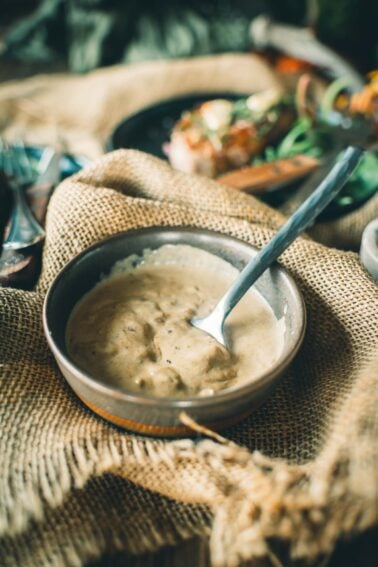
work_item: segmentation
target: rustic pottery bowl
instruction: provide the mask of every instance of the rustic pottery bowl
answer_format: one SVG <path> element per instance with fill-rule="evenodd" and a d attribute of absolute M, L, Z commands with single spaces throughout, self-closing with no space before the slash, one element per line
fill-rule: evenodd
<path fill-rule="evenodd" d="M 180 227 L 176 228 L 154 227 L 123 232 L 97 243 L 84 251 L 67 264 L 56 277 L 46 296 L 43 317 L 44 328 L 48 343 L 64 376 L 79 398 L 93 411 L 107 420 L 122 427 L 141 433 L 158 436 L 184 436 L 192 432 L 180 421 L 180 415 L 183 411 L 199 423 L 215 429 L 221 429 L 241 420 L 256 408 L 266 399 L 297 352 L 303 339 L 306 320 L 304 303 L 300 292 L 292 277 L 278 263 L 266 271 L 256 284 L 256 288 L 270 305 L 277 319 L 285 318 L 284 348 L 280 357 L 268 371 L 248 383 L 205 397 L 197 397 L 182 399 L 156 397 L 128 392 L 102 382 L 80 369 L 70 358 L 66 350 L 65 333 L 68 318 L 73 308 L 86 292 L 93 288 L 103 275 L 109 273 L 114 263 L 132 254 L 142 255 L 144 249 L 155 249 L 167 244 L 185 244 L 203 249 L 224 259 L 240 270 L 257 252 L 253 247 L 234 238 L 206 230 Z"/>

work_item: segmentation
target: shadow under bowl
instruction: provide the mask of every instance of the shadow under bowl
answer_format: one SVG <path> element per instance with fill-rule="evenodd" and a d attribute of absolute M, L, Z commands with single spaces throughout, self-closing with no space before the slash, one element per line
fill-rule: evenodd
<path fill-rule="evenodd" d="M 142 255 L 145 249 L 156 249 L 167 244 L 185 244 L 205 250 L 224 259 L 240 270 L 258 253 L 255 248 L 235 238 L 211 231 L 185 227 L 167 228 L 163 226 L 126 231 L 101 241 L 87 249 L 70 261 L 60 272 L 51 285 L 45 299 L 43 317 L 45 335 L 59 367 L 67 381 L 78 396 L 91 410 L 112 423 L 136 432 L 155 436 L 172 437 L 193 435 L 193 431 L 183 425 L 179 415 L 185 411 L 194 421 L 213 429 L 222 429 L 240 421 L 255 409 L 266 399 L 297 352 L 304 337 L 306 322 L 305 307 L 302 296 L 293 278 L 278 263 L 272 266 L 256 282 L 255 287 L 271 307 L 277 319 L 285 318 L 284 347 L 280 357 L 267 372 L 242 385 L 228 389 L 207 397 L 195 397 L 182 399 L 150 396 L 122 390 L 96 379 L 78 367 L 68 355 L 65 338 L 67 322 L 75 304 L 107 274 L 116 262 L 133 254 Z"/>

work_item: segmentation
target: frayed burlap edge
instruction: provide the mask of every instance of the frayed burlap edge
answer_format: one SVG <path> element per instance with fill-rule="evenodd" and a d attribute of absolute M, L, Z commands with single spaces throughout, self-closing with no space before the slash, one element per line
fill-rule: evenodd
<path fill-rule="evenodd" d="M 376 492 L 376 485 L 369 472 L 362 479 L 359 464 L 368 465 L 371 457 L 370 434 L 365 447 L 363 435 L 359 435 L 359 444 L 355 446 L 353 436 L 370 424 L 354 423 L 354 405 L 374 403 L 375 381 L 378 370 L 378 358 L 365 368 L 361 377 L 364 387 L 363 400 L 356 398 L 353 390 L 337 416 L 333 436 L 316 461 L 310 465 L 296 466 L 265 457 L 257 452 L 252 453 L 209 431 L 209 438 L 196 443 L 188 439 L 158 444 L 147 439 L 131 438 L 131 444 L 120 436 L 121 444 L 111 440 L 104 446 L 97 448 L 89 443 L 73 446 L 72 453 L 61 460 L 55 474 L 59 475 L 63 469 L 67 472 L 59 485 L 51 483 L 51 463 L 41 463 L 41 491 L 29 486 L 19 500 L 24 506 L 27 501 L 29 514 L 25 516 L 25 510 L 7 509 L 10 524 L 0 526 L 0 531 L 15 536 L 27 528 L 31 515 L 36 522 L 44 520 L 43 501 L 52 509 L 62 506 L 69 490 L 84 488 L 91 477 L 112 474 L 122 476 L 142 487 L 162 493 L 160 480 L 163 475 L 167 484 L 172 480 L 175 491 L 169 490 L 168 496 L 183 501 L 183 494 L 190 503 L 206 504 L 214 515 L 210 536 L 211 561 L 214 566 L 238 566 L 242 561 L 258 557 L 272 556 L 269 542 L 270 538 L 280 538 L 289 544 L 292 558 L 312 559 L 331 552 L 340 537 L 362 531 L 373 525 L 377 518 L 373 496 Z M 195 527 L 186 530 L 178 528 L 176 540 L 159 537 L 136 541 L 127 549 L 132 553 L 144 553 L 195 536 Z M 102 542 L 94 540 L 81 546 L 66 544 L 65 555 L 80 565 L 85 558 L 98 557 L 103 551 Z M 338 446 L 338 434 L 352 434 L 349 446 Z M 198 464 L 203 469 L 197 492 L 192 485 Z M 350 446 L 358 453 L 350 455 Z M 316 476 L 311 475 L 314 468 L 318 471 Z M 120 551 L 125 549 L 124 543 L 119 545 Z M 192 488 L 188 496 L 188 483 Z M 78 463 L 73 470 L 72 462 Z"/>

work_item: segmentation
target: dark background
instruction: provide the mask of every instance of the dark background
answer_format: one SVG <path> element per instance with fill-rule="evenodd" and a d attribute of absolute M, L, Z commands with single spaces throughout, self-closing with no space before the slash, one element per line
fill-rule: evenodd
<path fill-rule="evenodd" d="M 187 56 L 212 52 L 249 49 L 248 32 L 249 20 L 261 13 L 268 13 L 278 21 L 295 24 L 299 26 L 310 25 L 315 29 L 318 38 L 342 54 L 364 72 L 378 66 L 378 1 L 372 0 L 146 0 L 1 0 L 0 36 L 7 47 L 6 60 L 16 59 L 33 64 L 51 64 L 82 73 L 96 67 L 124 61 L 149 59 L 159 57 Z"/>

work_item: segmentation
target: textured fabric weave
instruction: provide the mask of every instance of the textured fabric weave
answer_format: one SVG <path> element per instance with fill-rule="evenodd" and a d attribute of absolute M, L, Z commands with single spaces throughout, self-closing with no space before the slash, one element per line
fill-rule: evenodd
<path fill-rule="evenodd" d="M 261 248 L 283 221 L 283 216 L 252 198 L 205 179 L 176 172 L 160 160 L 135 151 L 122 150 L 109 154 L 58 187 L 49 204 L 42 273 L 35 292 L 0 289 L 0 467 L 0 564 L 5 565 L 81 565 L 102 554 L 122 550 L 141 553 L 197 535 L 209 536 L 213 565 L 237 565 L 246 558 L 269 555 L 271 537 L 287 541 L 292 557 L 312 558 L 330 551 L 338 539 L 371 526 L 376 521 L 376 392 L 378 320 L 378 288 L 360 265 L 357 254 L 327 248 L 309 239 L 300 237 L 282 257 L 282 264 L 291 272 L 304 294 L 309 322 L 303 347 L 271 398 L 255 413 L 235 427 L 222 432 L 223 440 L 212 438 L 156 440 L 121 431 L 92 414 L 73 394 L 56 366 L 43 335 L 41 319 L 43 296 L 55 276 L 68 260 L 98 240 L 122 230 L 151 225 L 191 225 L 223 232 Z"/>

